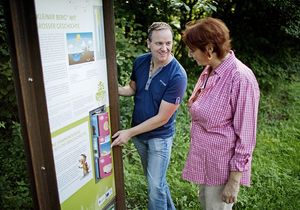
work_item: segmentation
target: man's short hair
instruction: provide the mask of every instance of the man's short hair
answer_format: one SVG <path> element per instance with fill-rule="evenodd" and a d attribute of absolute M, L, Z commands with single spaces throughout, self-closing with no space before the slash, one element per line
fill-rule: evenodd
<path fill-rule="evenodd" d="M 173 31 L 170 25 L 164 22 L 154 22 L 149 26 L 148 31 L 148 40 L 151 41 L 152 33 L 153 31 L 166 30 L 166 29 L 171 31 L 173 37 Z"/>

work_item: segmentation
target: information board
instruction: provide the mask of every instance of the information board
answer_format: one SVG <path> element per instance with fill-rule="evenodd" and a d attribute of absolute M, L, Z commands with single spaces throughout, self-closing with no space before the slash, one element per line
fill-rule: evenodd
<path fill-rule="evenodd" d="M 61 209 L 66 210 L 84 209 L 89 210 L 125 209 L 125 199 L 122 157 L 121 147 L 111 148 L 112 134 L 119 129 L 119 116 L 116 60 L 115 55 L 113 4 L 110 0 L 31 0 L 24 1 L 13 0 L 4 0 L 0 2 L 4 6 L 6 24 L 9 36 L 9 43 L 21 125 L 28 165 L 28 169 L 31 186 L 34 209 L 51 210 Z"/>
<path fill-rule="evenodd" d="M 103 6 L 101 0 L 35 0 L 38 33 L 47 105 L 56 175 L 58 186 L 59 198 L 62 209 L 102 209 L 114 199 L 116 193 L 115 186 L 111 144 L 111 139 L 109 107 L 109 101 L 105 42 L 104 35 Z"/>

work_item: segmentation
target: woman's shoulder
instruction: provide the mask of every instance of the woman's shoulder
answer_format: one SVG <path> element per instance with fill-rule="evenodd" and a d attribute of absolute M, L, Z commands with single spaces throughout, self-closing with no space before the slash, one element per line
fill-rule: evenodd
<path fill-rule="evenodd" d="M 252 83 L 257 84 L 256 76 L 255 75 L 252 70 L 248 66 L 238 59 L 235 59 L 235 68 L 233 68 L 232 77 L 234 81 L 234 82 L 243 83 Z"/>

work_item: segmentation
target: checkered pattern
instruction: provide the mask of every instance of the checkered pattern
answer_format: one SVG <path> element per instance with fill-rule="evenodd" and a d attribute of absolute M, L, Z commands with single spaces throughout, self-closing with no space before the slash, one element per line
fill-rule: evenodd
<path fill-rule="evenodd" d="M 231 51 L 229 56 L 208 76 L 208 71 L 210 67 L 206 67 L 202 73 L 189 100 L 190 113 L 192 118 L 191 129 L 191 137 L 190 148 L 183 174 L 184 179 L 200 184 L 213 185 L 226 184 L 230 171 L 242 171 L 243 173 L 241 184 L 248 186 L 250 185 L 251 162 L 253 152 L 256 142 L 256 130 L 259 96 L 259 88 L 255 77 L 251 70 L 235 57 L 234 53 Z"/>

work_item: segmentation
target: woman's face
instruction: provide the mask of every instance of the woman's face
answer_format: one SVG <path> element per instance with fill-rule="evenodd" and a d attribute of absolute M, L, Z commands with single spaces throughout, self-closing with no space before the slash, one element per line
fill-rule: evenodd
<path fill-rule="evenodd" d="M 202 65 L 204 66 L 209 64 L 209 60 L 207 54 L 202 51 L 199 49 L 193 50 L 189 49 L 188 53 L 189 57 L 191 57 L 196 61 L 198 65 Z"/>

